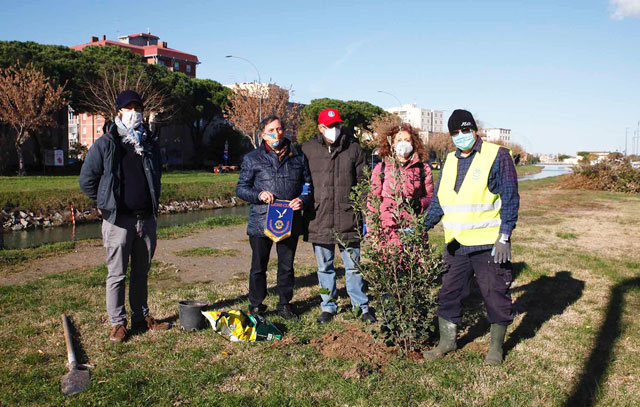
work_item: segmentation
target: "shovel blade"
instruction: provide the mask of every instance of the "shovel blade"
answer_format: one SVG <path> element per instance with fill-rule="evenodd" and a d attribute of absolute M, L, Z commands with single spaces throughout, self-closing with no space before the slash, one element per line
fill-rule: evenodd
<path fill-rule="evenodd" d="M 62 377 L 61 388 L 62 394 L 69 395 L 86 390 L 89 385 L 90 379 L 90 375 L 88 370 L 81 370 L 74 368 Z"/>

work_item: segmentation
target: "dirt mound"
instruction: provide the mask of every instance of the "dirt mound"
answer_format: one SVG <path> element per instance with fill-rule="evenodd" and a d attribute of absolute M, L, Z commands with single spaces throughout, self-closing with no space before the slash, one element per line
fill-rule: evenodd
<path fill-rule="evenodd" d="M 297 345 L 301 342 L 294 336 L 288 335 L 290 336 L 285 336 L 284 339 L 275 341 L 269 346 L 273 347 L 285 347 L 293 345 Z"/>
<path fill-rule="evenodd" d="M 311 343 L 324 356 L 330 358 L 339 358 L 357 361 L 365 361 L 369 363 L 383 364 L 389 361 L 397 352 L 397 348 L 393 347 L 388 347 L 382 342 L 375 342 L 370 334 L 361 330 L 357 324 L 346 325 L 344 332 L 330 332 L 324 335 L 319 339 L 312 340 Z"/>

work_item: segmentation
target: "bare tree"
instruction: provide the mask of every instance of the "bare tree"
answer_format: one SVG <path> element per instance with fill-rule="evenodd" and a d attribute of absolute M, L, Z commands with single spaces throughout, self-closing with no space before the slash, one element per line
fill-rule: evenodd
<path fill-rule="evenodd" d="M 453 143 L 451 136 L 447 133 L 434 132 L 429 135 L 429 139 L 426 146 L 429 154 L 433 153 L 436 157 L 439 163 L 441 168 L 448 153 L 455 150 L 455 146 Z"/>
<path fill-rule="evenodd" d="M 518 165 L 522 161 L 523 163 L 526 162 L 529 155 L 521 145 L 517 143 L 513 142 L 506 142 L 499 140 L 494 140 L 490 142 L 496 144 L 506 147 L 510 149 L 511 153 L 513 159 L 515 164 Z"/>
<path fill-rule="evenodd" d="M 255 86 L 243 87 L 237 84 L 229 98 L 230 103 L 224 108 L 224 116 L 233 126 L 237 130 L 241 131 L 251 142 L 255 149 L 259 144 L 259 138 L 260 102 L 262 105 L 262 119 L 271 115 L 276 115 L 282 118 L 286 125 L 288 134 L 295 134 L 300 121 L 299 112 L 299 107 L 289 102 L 289 96 L 293 93 L 291 88 L 287 89 L 271 84 L 255 84 Z"/>
<path fill-rule="evenodd" d="M 48 78 L 41 70 L 35 69 L 31 63 L 23 67 L 18 63 L 0 71 L 0 120 L 9 124 L 17 133 L 15 144 L 19 161 L 19 175 L 25 175 L 24 160 L 22 148 L 25 141 L 30 137 L 30 133 L 42 128 L 58 126 L 53 115 L 65 106 L 66 102 L 64 96 L 64 86 L 52 86 Z"/>
<path fill-rule="evenodd" d="M 388 132 L 390 128 L 398 128 L 402 123 L 402 119 L 396 114 L 383 114 L 378 116 L 372 121 L 370 126 L 373 132 L 373 137 L 372 142 L 374 142 L 378 134 Z"/>
<path fill-rule="evenodd" d="M 125 90 L 132 90 L 137 92 L 143 100 L 145 120 L 153 120 L 168 110 L 167 99 L 164 89 L 155 86 L 152 80 L 140 69 L 133 69 L 128 66 L 109 66 L 100 70 L 97 80 L 86 83 L 81 106 L 89 113 L 101 115 L 108 121 L 112 120 L 117 113 L 116 108 L 116 99 L 118 94 Z"/>
<path fill-rule="evenodd" d="M 499 140 L 494 140 L 489 142 L 500 145 L 509 148 L 514 156 L 517 154 L 522 154 L 526 153 L 524 148 L 519 144 L 514 142 L 506 142 Z"/>

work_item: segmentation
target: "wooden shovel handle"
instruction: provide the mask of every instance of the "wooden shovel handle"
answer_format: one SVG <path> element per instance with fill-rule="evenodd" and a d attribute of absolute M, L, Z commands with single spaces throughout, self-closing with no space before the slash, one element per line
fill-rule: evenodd
<path fill-rule="evenodd" d="M 63 327 L 67 353 L 68 361 L 69 365 L 73 365 L 77 364 L 77 362 L 73 348 L 72 343 L 68 318 L 65 314 L 62 314 Z"/>

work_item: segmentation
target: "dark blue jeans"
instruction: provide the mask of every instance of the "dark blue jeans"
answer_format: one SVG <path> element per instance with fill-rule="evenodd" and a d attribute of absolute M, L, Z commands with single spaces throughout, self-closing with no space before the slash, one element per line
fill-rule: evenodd
<path fill-rule="evenodd" d="M 513 320 L 512 302 L 510 292 L 510 288 L 512 281 L 511 263 L 495 264 L 489 250 L 485 250 L 462 255 L 451 255 L 445 247 L 444 257 L 448 270 L 443 277 L 442 286 L 438 294 L 438 308 L 437 312 L 439 316 L 455 324 L 459 324 L 462 316 L 462 302 L 470 293 L 471 278 L 475 275 L 485 306 L 489 323 L 493 324 L 510 325 Z"/>

